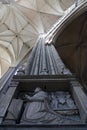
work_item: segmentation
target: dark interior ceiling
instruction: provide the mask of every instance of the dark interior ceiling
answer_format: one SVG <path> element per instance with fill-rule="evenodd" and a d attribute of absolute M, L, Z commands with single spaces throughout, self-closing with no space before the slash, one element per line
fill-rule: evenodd
<path fill-rule="evenodd" d="M 87 12 L 86 12 L 82 14 L 75 19 L 70 23 L 67 26 L 61 33 L 58 37 L 55 44 L 56 48 L 60 55 L 63 60 L 69 69 L 74 73 L 78 74 L 81 80 L 84 84 L 87 84 Z"/>

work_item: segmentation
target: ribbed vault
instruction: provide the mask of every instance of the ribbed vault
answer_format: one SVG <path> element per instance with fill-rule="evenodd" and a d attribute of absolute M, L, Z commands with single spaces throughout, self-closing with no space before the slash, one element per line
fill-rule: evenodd
<path fill-rule="evenodd" d="M 58 13 L 60 14 L 63 10 L 65 10 L 71 6 L 76 0 L 16 0 L 19 4 L 28 8 L 29 8 L 40 11 L 41 12 Z"/>
<path fill-rule="evenodd" d="M 7 49 L 2 46 L 0 46 L 0 79 L 6 71 L 7 71 L 11 64 L 11 58 L 9 54 L 6 50 Z M 4 52 L 4 53 L 3 54 L 3 52 Z"/>
<path fill-rule="evenodd" d="M 65 5 L 66 1 L 54 0 L 16 0 L 16 2 L 13 0 L 0 0 L 0 1 L 4 3 L 5 4 L 0 3 L 0 77 L 5 73 L 10 66 L 17 66 L 27 53 L 31 50 L 35 43 L 39 35 L 40 35 L 47 32 L 54 23 L 64 14 L 64 10 L 69 7 L 72 3 L 73 5 L 74 0 L 70 2 L 69 3 L 67 6 Z M 8 3 L 12 2 L 11 3 L 11 4 Z"/>
<path fill-rule="evenodd" d="M 7 52 L 10 57 L 11 61 L 10 66 L 16 66 L 23 58 L 29 51 L 33 46 L 35 42 L 38 37 L 38 33 L 36 29 L 32 26 L 26 18 L 21 12 L 22 11 L 19 11 L 17 7 L 13 5 L 5 5 L 1 4 L 1 8 L 0 8 L 1 13 L 0 20 L 0 47 L 4 46 L 4 50 L 2 54 L 2 58 L 5 59 L 3 54 Z M 3 64 L 3 63 L 4 62 L 0 63 Z M 2 70 L 1 72 L 3 73 Z"/>

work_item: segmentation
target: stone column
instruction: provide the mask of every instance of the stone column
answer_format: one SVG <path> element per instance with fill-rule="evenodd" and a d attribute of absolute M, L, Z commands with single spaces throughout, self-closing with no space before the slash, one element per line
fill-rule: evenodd
<path fill-rule="evenodd" d="M 87 123 L 87 96 L 83 90 L 81 84 L 77 81 L 71 81 L 70 83 L 71 87 L 71 91 L 74 99 L 79 110 L 81 118 L 83 123 Z"/>
<path fill-rule="evenodd" d="M 71 72 L 67 69 L 59 55 L 56 50 L 52 43 L 48 44 L 49 43 L 45 43 L 45 40 L 42 36 L 38 41 L 34 48 L 33 49 L 29 57 L 27 64 L 26 74 L 29 75 L 53 75 L 57 74 L 55 75 L 70 74 L 71 76 Z"/>

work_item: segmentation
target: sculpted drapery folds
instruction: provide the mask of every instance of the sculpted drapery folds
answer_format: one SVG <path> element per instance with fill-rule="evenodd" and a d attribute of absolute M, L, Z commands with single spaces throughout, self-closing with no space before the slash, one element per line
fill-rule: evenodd
<path fill-rule="evenodd" d="M 76 122 L 71 119 L 69 119 L 57 113 L 51 109 L 48 95 L 46 92 L 42 91 L 42 89 L 40 88 L 36 88 L 35 90 L 35 94 L 31 97 L 27 95 L 25 95 L 26 100 L 28 101 L 23 114 L 21 121 L 21 123 L 26 124 L 24 123 L 29 124 L 62 124 L 62 123 L 66 124 L 70 122 L 70 123 L 74 123 Z"/>

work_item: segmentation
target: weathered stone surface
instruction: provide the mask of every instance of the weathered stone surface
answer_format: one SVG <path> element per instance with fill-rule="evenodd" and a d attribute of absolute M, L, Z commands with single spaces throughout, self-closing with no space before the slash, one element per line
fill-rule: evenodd
<path fill-rule="evenodd" d="M 59 91 L 55 92 L 52 92 L 51 95 L 51 100 L 52 98 L 51 103 L 51 105 L 54 110 L 72 110 L 77 109 L 75 104 L 69 92 Z"/>
<path fill-rule="evenodd" d="M 0 118 L 0 125 L 2 123 L 3 119 L 4 118 Z"/>
<path fill-rule="evenodd" d="M 5 121 L 1 124 L 6 125 L 15 125 L 17 123 L 15 122 L 17 121 L 13 120 L 5 119 L 7 120 L 3 120 Z"/>
<path fill-rule="evenodd" d="M 6 120 L 12 120 L 17 121 L 20 115 L 22 109 L 23 103 L 24 102 L 20 99 L 13 99 L 8 109 L 8 114 L 7 112 Z"/>
<path fill-rule="evenodd" d="M 13 87 L 10 87 L 7 92 L 6 94 L 2 94 L 1 98 L 0 99 L 0 117 L 4 118 L 2 117 L 4 117 L 8 107 L 10 103 L 16 89 L 15 87 L 11 88 Z"/>
<path fill-rule="evenodd" d="M 76 108 L 76 107 L 73 100 L 70 98 L 69 97 L 66 101 L 68 105 L 68 107 L 72 109 L 72 108 Z"/>
<path fill-rule="evenodd" d="M 27 65 L 26 74 L 31 75 L 59 75 L 57 74 L 62 75 L 68 75 L 66 74 L 72 75 L 70 71 L 68 70 L 70 69 L 67 69 L 59 55 L 56 50 L 54 46 L 52 45 L 54 44 L 49 43 L 51 44 L 45 44 L 45 40 L 42 36 L 41 39 L 40 37 L 36 45 L 33 49 L 33 51 L 32 51 L 30 56 L 29 57 Z"/>
<path fill-rule="evenodd" d="M 51 107 L 48 93 L 44 91 L 40 88 L 36 88 L 34 92 L 34 95 L 33 96 L 25 95 L 25 98 L 27 102 L 23 115 L 21 120 L 21 124 L 40 124 L 38 125 L 51 124 L 49 125 L 54 124 L 56 125 L 61 124 L 74 124 L 78 123 L 78 124 L 80 123 L 80 119 L 73 118 L 73 119 L 69 117 L 65 117 L 67 116 L 63 115 L 63 112 L 60 113 L 57 111 L 58 109 L 56 111 L 53 109 Z M 61 95 L 64 94 L 64 92 L 59 92 L 59 96 L 60 94 L 61 93 L 60 105 L 61 103 L 62 107 L 61 105 L 61 111 L 65 109 L 65 106 L 63 106 L 64 105 L 66 101 L 65 100 L 65 96 L 66 95 Z M 56 94 L 52 93 L 52 100 L 55 100 L 52 102 L 55 107 L 57 108 L 59 107 L 59 104 L 55 104 L 57 105 L 54 104 L 55 102 L 58 103 L 55 95 Z M 71 110 L 71 114 L 72 112 L 73 107 Z M 63 96 L 64 98 L 62 98 Z M 56 106 L 58 105 L 58 107 Z M 58 95 L 58 92 L 57 93 Z"/>
<path fill-rule="evenodd" d="M 73 86 L 72 89 L 73 96 L 74 98 L 80 113 L 81 118 L 83 123 L 87 123 L 87 96 L 84 92 L 81 87 L 77 87 Z"/>

